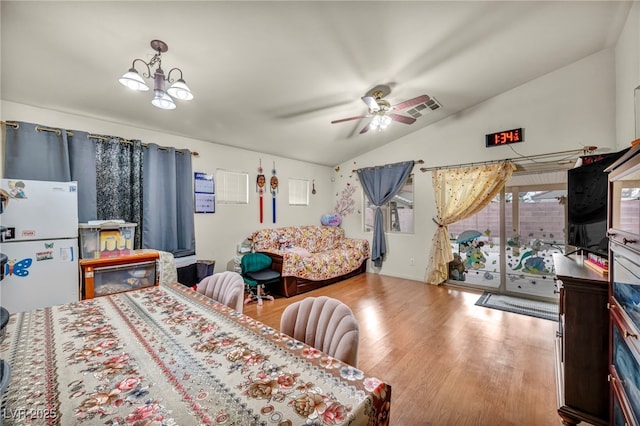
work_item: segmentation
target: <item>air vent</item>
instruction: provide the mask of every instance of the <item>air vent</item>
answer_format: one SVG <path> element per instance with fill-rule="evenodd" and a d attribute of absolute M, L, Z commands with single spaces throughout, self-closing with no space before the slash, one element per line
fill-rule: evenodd
<path fill-rule="evenodd" d="M 416 105 L 416 106 L 406 111 L 406 113 L 416 119 L 429 112 L 434 111 L 441 108 L 442 105 L 434 98 L 430 97 L 428 101 L 424 103 Z"/>

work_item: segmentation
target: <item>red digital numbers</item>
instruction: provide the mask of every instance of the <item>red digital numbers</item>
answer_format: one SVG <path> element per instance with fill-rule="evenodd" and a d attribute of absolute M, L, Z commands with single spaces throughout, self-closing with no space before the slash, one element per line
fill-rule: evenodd
<path fill-rule="evenodd" d="M 523 138 L 522 130 L 521 128 L 486 135 L 486 147 L 504 145 L 509 143 L 522 142 Z"/>
<path fill-rule="evenodd" d="M 501 132 L 494 135 L 495 137 L 495 143 L 498 144 L 505 144 L 511 142 L 517 142 L 520 140 L 519 131 L 517 130 L 512 130 L 514 131 Z"/>

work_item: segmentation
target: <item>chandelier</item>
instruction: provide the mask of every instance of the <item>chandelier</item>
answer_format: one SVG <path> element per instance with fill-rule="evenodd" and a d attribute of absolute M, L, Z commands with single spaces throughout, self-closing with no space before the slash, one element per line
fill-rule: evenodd
<path fill-rule="evenodd" d="M 182 72 L 179 68 L 172 68 L 166 75 L 161 67 L 161 54 L 167 52 L 168 48 L 167 44 L 159 40 L 152 40 L 150 44 L 152 49 L 157 52 L 148 63 L 141 59 L 134 59 L 132 66 L 119 80 L 120 83 L 133 90 L 140 91 L 148 91 L 149 87 L 142 77 L 153 79 L 154 85 L 154 96 L 151 102 L 153 106 L 163 109 L 171 110 L 177 108 L 173 98 L 180 100 L 191 100 L 194 96 L 183 79 Z M 138 73 L 135 67 L 138 62 L 146 65 L 146 73 L 143 69 L 142 76 Z M 171 75 L 174 71 L 180 74 L 179 78 L 176 80 L 171 79 Z M 157 68 L 153 73 L 151 68 L 157 64 Z M 172 85 L 167 89 L 165 89 L 167 83 Z"/>

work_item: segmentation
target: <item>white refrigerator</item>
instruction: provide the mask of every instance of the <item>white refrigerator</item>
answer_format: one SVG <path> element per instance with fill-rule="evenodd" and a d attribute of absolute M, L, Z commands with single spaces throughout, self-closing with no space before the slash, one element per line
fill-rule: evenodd
<path fill-rule="evenodd" d="M 20 312 L 77 301 L 79 300 L 78 229 L 77 182 L 56 182 L 10 179 L 1 179 L 0 184 L 0 257 L 3 263 L 0 278 L 0 304 L 11 313 Z"/>

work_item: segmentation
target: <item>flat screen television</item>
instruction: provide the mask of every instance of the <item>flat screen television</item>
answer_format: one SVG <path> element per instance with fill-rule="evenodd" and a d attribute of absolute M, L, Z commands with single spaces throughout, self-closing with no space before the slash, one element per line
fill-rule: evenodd
<path fill-rule="evenodd" d="M 567 244 L 575 247 L 604 257 L 608 257 L 608 239 L 607 235 L 608 225 L 608 174 L 604 170 L 628 150 L 624 150 L 616 153 L 590 156 L 583 157 L 583 165 L 569 170 L 567 178 L 567 193 L 568 221 Z"/>

